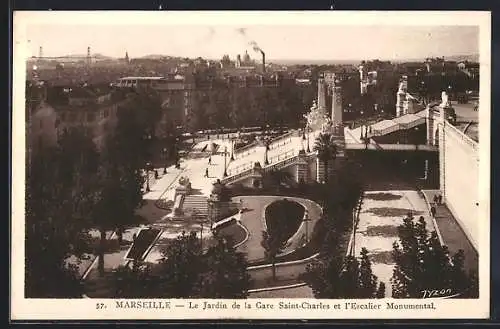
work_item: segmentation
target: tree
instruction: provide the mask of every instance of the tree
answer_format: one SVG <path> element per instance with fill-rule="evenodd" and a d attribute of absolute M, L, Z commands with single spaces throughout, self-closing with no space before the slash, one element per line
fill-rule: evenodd
<path fill-rule="evenodd" d="M 142 123 L 134 109 L 126 107 L 119 110 L 117 127 L 114 132 L 107 137 L 106 144 L 101 156 L 101 165 L 94 181 L 96 186 L 93 196 L 95 204 L 93 211 L 93 221 L 100 231 L 99 261 L 98 266 L 100 274 L 104 274 L 104 255 L 106 243 L 106 232 L 117 230 L 119 242 L 125 226 L 133 222 L 135 211 L 142 203 L 142 188 L 143 182 L 142 173 L 147 157 L 143 150 L 147 149 L 144 138 L 147 120 Z"/>
<path fill-rule="evenodd" d="M 158 282 L 157 277 L 153 274 L 151 265 L 138 264 L 134 262 L 133 266 L 127 266 L 127 265 L 118 267 L 112 274 L 111 284 L 114 290 L 114 298 L 150 298 L 155 295 Z"/>
<path fill-rule="evenodd" d="M 194 231 L 187 235 L 184 231 L 166 247 L 162 252 L 163 257 L 160 261 L 157 272 L 158 276 L 157 297 L 189 298 L 199 295 L 202 282 L 200 274 L 204 266 L 201 255 L 202 253 L 200 240 Z"/>
<path fill-rule="evenodd" d="M 361 252 L 361 258 L 359 262 L 356 257 L 352 256 L 343 257 L 338 251 L 338 236 L 334 231 L 327 235 L 319 258 L 316 259 L 306 267 L 306 272 L 304 276 L 305 282 L 311 287 L 316 298 L 379 298 L 377 294 L 385 294 L 385 285 L 381 284 L 377 291 L 377 278 L 373 275 L 367 250 L 364 247 Z"/>
<path fill-rule="evenodd" d="M 371 266 L 371 262 L 369 258 L 367 249 L 363 247 L 361 250 L 361 258 L 359 268 L 359 288 L 358 298 L 373 298 L 377 293 L 377 277 L 373 274 Z"/>
<path fill-rule="evenodd" d="M 323 166 L 325 171 L 325 182 L 328 182 L 329 171 L 328 170 L 328 165 L 330 160 L 335 160 L 337 153 L 337 145 L 333 141 L 331 134 L 326 133 L 322 133 L 317 138 L 314 145 L 313 150 L 318 152 L 318 156 L 319 160 L 323 162 Z"/>
<path fill-rule="evenodd" d="M 262 240 L 261 244 L 265 251 L 265 256 L 272 265 L 272 272 L 273 280 L 276 280 L 276 264 L 277 256 L 286 246 L 287 240 L 282 238 L 282 236 L 278 234 L 273 234 L 267 231 L 262 231 Z"/>
<path fill-rule="evenodd" d="M 395 242 L 393 246 L 393 257 L 396 264 L 391 281 L 392 281 L 392 294 L 394 298 L 421 298 L 424 291 L 448 289 L 457 293 L 464 293 L 473 281 L 473 277 L 469 276 L 464 272 L 463 265 L 464 256 L 463 251 L 459 251 L 452 257 L 449 256 L 448 248 L 440 244 L 436 231 L 428 232 L 424 218 L 422 216 L 415 222 L 413 217 L 410 215 L 403 219 L 403 224 L 398 227 L 399 242 Z"/>
<path fill-rule="evenodd" d="M 306 266 L 306 272 L 303 277 L 304 280 L 313 291 L 314 296 L 319 299 L 342 298 L 342 287 L 343 283 L 339 279 L 340 272 L 342 271 L 343 265 L 343 260 L 341 256 L 336 255 L 332 255 L 324 259 L 316 259 Z"/>
<path fill-rule="evenodd" d="M 208 249 L 203 258 L 204 266 L 204 270 L 201 274 L 201 290 L 199 294 L 199 298 L 246 298 L 248 294 L 248 290 L 250 285 L 250 277 L 247 271 L 248 264 L 244 254 L 236 251 L 234 247 L 225 239 L 221 238 L 217 238 L 216 244 Z"/>
<path fill-rule="evenodd" d="M 79 130 L 70 130 L 62 134 L 56 147 L 41 150 L 33 156 L 27 169 L 26 196 L 26 276 L 25 293 L 27 297 L 45 298 L 52 297 L 61 298 L 80 297 L 83 291 L 80 283 L 77 265 L 83 253 L 88 252 L 90 217 L 93 206 L 91 178 L 97 166 L 97 153 L 91 139 Z"/>
<path fill-rule="evenodd" d="M 386 288 L 385 289 L 385 284 L 384 282 L 380 282 L 379 286 L 376 293 L 376 298 L 385 298 Z"/>

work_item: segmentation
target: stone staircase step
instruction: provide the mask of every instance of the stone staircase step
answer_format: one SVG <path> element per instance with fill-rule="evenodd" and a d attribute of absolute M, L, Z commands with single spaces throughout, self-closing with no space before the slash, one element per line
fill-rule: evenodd
<path fill-rule="evenodd" d="M 206 197 L 202 196 L 186 196 L 183 203 L 183 209 L 196 209 L 199 215 L 202 216 L 206 216 L 208 213 L 208 206 Z"/>

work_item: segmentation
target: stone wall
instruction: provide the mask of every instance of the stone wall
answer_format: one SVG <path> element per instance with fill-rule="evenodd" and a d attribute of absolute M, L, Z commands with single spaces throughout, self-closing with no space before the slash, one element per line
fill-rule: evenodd
<path fill-rule="evenodd" d="M 441 192 L 447 205 L 474 246 L 477 251 L 479 236 L 479 224 L 489 220 L 489 218 L 479 218 L 479 158 L 478 145 L 467 136 L 447 122 L 440 129 L 439 139 L 440 159 Z"/>

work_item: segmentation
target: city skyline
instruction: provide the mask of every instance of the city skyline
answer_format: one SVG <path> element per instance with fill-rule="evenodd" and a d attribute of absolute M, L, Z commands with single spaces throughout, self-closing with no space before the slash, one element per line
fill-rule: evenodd
<path fill-rule="evenodd" d="M 160 55 L 182 57 L 219 59 L 226 53 L 233 59 L 247 50 L 252 58 L 260 60 L 261 55 L 253 50 L 252 41 L 266 52 L 267 60 L 350 60 L 364 58 L 377 58 L 383 60 L 397 60 L 429 57 L 474 55 L 479 54 L 479 26 L 467 25 L 466 21 L 460 26 L 448 24 L 439 26 L 407 25 L 385 25 L 377 21 L 364 21 L 366 25 L 332 25 L 319 19 L 316 25 L 308 24 L 274 24 L 265 20 L 260 24 L 248 24 L 243 18 L 240 25 L 235 22 L 210 19 L 191 25 L 181 20 L 178 24 L 170 18 L 167 23 L 152 18 L 147 24 L 140 24 L 134 21 L 127 25 L 119 20 L 116 25 L 108 14 L 109 22 L 105 23 L 98 20 L 90 25 L 87 20 L 76 19 L 69 21 L 65 19 L 71 15 L 53 16 L 61 19 L 49 19 L 50 14 L 31 21 L 25 25 L 24 36 L 27 42 L 27 57 L 38 56 L 39 47 L 43 47 L 43 56 L 86 55 L 87 47 L 91 47 L 91 53 L 122 59 L 127 51 L 130 59 L 150 55 Z M 103 17 L 101 13 L 95 17 Z"/>

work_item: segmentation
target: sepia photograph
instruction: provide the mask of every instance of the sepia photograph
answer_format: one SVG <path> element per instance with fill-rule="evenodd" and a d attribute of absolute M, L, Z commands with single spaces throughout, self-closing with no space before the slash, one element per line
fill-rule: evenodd
<path fill-rule="evenodd" d="M 283 311 L 305 319 L 313 310 L 318 318 L 350 317 L 350 312 L 395 313 L 415 312 L 439 318 L 439 302 L 451 302 L 457 317 L 471 313 L 486 317 L 489 309 L 489 140 L 490 90 L 489 15 L 476 13 L 385 13 L 386 17 L 353 12 L 335 13 L 273 14 L 276 18 L 240 13 L 159 13 L 49 12 L 14 13 L 14 61 L 13 186 L 12 298 L 28 303 L 47 299 L 69 305 L 78 301 L 90 312 L 124 312 L 157 309 L 198 312 L 197 318 L 245 317 L 245 310 L 265 319 Z M 477 309 L 459 311 L 461 305 L 476 305 Z"/>

